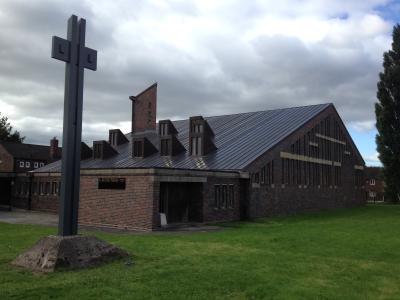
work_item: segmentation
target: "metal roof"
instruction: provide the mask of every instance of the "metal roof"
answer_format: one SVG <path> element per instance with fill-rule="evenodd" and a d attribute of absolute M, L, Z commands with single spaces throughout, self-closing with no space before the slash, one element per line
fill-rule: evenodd
<path fill-rule="evenodd" d="M 253 161 L 320 113 L 332 104 L 315 105 L 262 111 L 209 117 L 205 118 L 215 134 L 215 143 L 217 150 L 203 157 L 194 157 L 189 155 L 189 120 L 172 121 L 178 132 L 178 138 L 187 151 L 179 155 L 171 157 L 163 157 L 158 153 L 145 158 L 132 158 L 131 151 L 131 142 L 115 147 L 119 154 L 106 160 L 90 159 L 81 162 L 81 169 L 144 168 L 163 168 L 209 170 L 241 170 Z M 60 172 L 61 160 L 35 170 L 35 172 Z M 159 146 L 157 133 L 153 131 L 144 133 L 158 150 Z M 127 134 L 128 140 L 132 139 L 131 134 Z"/>
<path fill-rule="evenodd" d="M 26 159 L 33 159 L 46 161 L 50 161 L 50 146 L 40 145 L 30 144 L 10 142 L 0 141 L 0 143 L 7 151 L 11 155 L 15 158 Z"/>

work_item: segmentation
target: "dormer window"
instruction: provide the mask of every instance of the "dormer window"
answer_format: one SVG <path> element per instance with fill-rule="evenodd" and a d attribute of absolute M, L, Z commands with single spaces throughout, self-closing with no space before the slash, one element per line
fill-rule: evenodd
<path fill-rule="evenodd" d="M 103 140 L 104 141 L 94 141 L 93 144 L 93 158 L 96 159 L 106 159 L 111 157 L 117 154 L 118 152 L 107 142 Z"/>
<path fill-rule="evenodd" d="M 109 144 L 114 147 L 130 142 L 128 140 L 122 132 L 118 129 L 112 129 L 110 130 L 109 131 Z"/>
<path fill-rule="evenodd" d="M 110 136 L 110 144 L 112 145 L 116 145 L 117 143 L 117 134 L 115 133 L 111 133 Z"/>
<path fill-rule="evenodd" d="M 132 156 L 135 157 L 146 157 L 152 155 L 158 151 L 156 147 L 150 142 L 148 138 L 144 137 L 137 137 L 132 140 Z"/>
<path fill-rule="evenodd" d="M 208 154 L 216 149 L 214 142 L 214 133 L 206 120 L 200 116 L 195 117 L 191 117 L 189 121 L 190 122 L 189 143 L 190 141 L 189 147 L 190 155 L 195 156 L 202 156 Z"/>
<path fill-rule="evenodd" d="M 94 144 L 93 147 L 93 157 L 94 159 L 98 159 L 101 158 L 101 144 Z"/>
<path fill-rule="evenodd" d="M 178 139 L 177 136 L 178 132 L 173 124 L 170 120 L 160 120 L 159 123 L 159 134 L 160 138 L 159 142 L 160 156 L 173 156 L 185 151 L 185 149 Z"/>
<path fill-rule="evenodd" d="M 164 136 L 168 135 L 168 124 L 166 123 L 160 123 L 160 136 Z"/>
<path fill-rule="evenodd" d="M 143 141 L 134 141 L 133 146 L 133 156 L 136 157 L 143 157 Z"/>

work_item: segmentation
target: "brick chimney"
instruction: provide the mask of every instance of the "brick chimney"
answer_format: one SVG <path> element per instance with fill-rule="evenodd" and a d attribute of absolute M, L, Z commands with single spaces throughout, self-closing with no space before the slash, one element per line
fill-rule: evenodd
<path fill-rule="evenodd" d="M 58 146 L 59 142 L 57 138 L 56 137 L 52 137 L 54 138 L 50 140 L 50 147 L 49 152 L 50 160 L 52 161 L 56 160 L 60 158 L 60 151 Z"/>
<path fill-rule="evenodd" d="M 157 95 L 157 83 L 155 83 L 134 97 L 133 95 L 128 98 L 132 101 L 132 133 L 142 132 L 148 130 L 156 130 L 156 117 Z"/>

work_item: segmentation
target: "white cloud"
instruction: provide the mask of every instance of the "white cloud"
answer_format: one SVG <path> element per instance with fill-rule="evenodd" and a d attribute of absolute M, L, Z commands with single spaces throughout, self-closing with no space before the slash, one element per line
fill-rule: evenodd
<path fill-rule="evenodd" d="M 366 163 L 367 166 L 381 166 L 381 163 L 378 157 L 378 153 L 376 151 L 374 154 L 368 155 L 364 157 L 364 159 Z"/>
<path fill-rule="evenodd" d="M 348 0 L 328 1 L 320 0 L 300 1 L 296 0 L 272 1 L 207 0 L 185 1 L 117 1 L 93 0 L 55 1 L 45 0 L 30 2 L 14 0 L 7 0 L 0 3 L 0 25 L 3 29 L 0 33 L 0 111 L 8 114 L 21 132 L 28 137 L 28 141 L 47 141 L 54 135 L 61 136 L 60 120 L 62 112 L 64 75 L 63 64 L 50 58 L 50 35 L 65 36 L 66 21 L 71 12 L 87 18 L 87 46 L 98 49 L 98 72 L 85 72 L 84 117 L 83 136 L 86 141 L 107 137 L 107 128 L 121 126 L 125 131 L 130 129 L 130 102 L 128 98 L 155 81 L 159 82 L 158 118 L 180 118 L 198 114 L 211 115 L 326 102 L 333 102 L 346 122 L 350 122 L 355 129 L 363 131 L 373 128 L 376 83 L 381 66 L 382 53 L 390 47 L 391 23 L 380 16 L 374 8 L 388 4 L 387 0 Z"/>
<path fill-rule="evenodd" d="M 368 132 L 374 129 L 375 127 L 375 121 L 373 120 L 368 120 L 368 121 L 350 122 L 349 126 L 355 129 L 356 131 L 361 132 Z"/>

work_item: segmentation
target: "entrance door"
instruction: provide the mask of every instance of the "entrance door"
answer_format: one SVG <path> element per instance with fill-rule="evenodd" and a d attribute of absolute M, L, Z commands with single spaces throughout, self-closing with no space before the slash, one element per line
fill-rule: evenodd
<path fill-rule="evenodd" d="M 166 214 L 168 223 L 177 223 L 198 222 L 202 222 L 202 183 L 188 183 L 162 182 L 160 188 L 160 212 Z"/>

